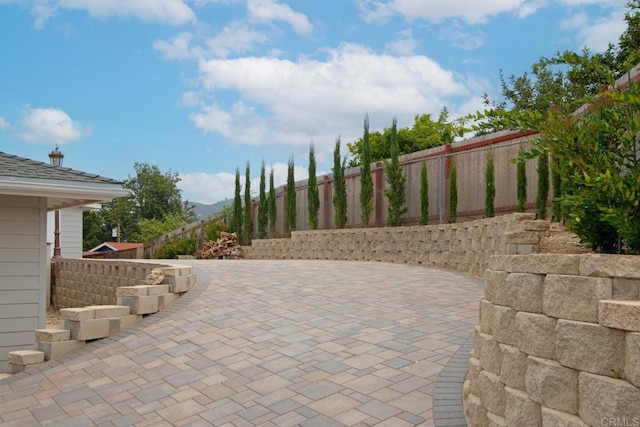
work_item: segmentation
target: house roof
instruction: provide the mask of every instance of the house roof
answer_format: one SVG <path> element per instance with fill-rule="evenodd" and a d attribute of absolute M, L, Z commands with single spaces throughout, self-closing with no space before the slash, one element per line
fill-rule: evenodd
<path fill-rule="evenodd" d="M 88 252 L 94 252 L 98 251 L 102 248 L 108 248 L 113 251 L 117 251 L 133 249 L 143 247 L 143 243 L 138 243 L 116 242 L 105 242 L 89 250 Z"/>
<path fill-rule="evenodd" d="M 47 209 L 52 210 L 83 205 L 109 200 L 129 194 L 128 190 L 123 187 L 121 182 L 113 179 L 60 166 L 56 166 L 6 153 L 0 151 L 0 194 L 47 197 Z"/>

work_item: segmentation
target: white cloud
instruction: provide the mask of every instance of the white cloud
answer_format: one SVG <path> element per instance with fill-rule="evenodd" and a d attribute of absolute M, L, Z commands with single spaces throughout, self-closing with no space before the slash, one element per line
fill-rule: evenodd
<path fill-rule="evenodd" d="M 235 173 L 192 173 L 180 174 L 181 181 L 177 185 L 183 192 L 183 199 L 210 204 L 221 200 L 234 198 L 235 193 Z M 270 166 L 266 165 L 266 176 L 267 192 L 270 172 L 272 168 L 274 172 L 274 184 L 276 188 L 287 183 L 288 165 L 285 163 L 277 163 Z M 294 176 L 296 181 L 303 180 L 308 177 L 308 171 L 305 167 L 299 166 L 294 166 Z M 251 191 L 252 197 L 258 197 L 260 178 L 251 179 Z M 244 165 L 239 165 L 241 176 L 241 185 L 244 186 Z M 259 176 L 259 165 L 251 169 L 253 176 Z M 320 171 L 319 175 L 324 174 Z"/>
<path fill-rule="evenodd" d="M 193 36 L 191 33 L 185 32 L 179 34 L 172 38 L 169 42 L 161 40 L 156 41 L 153 45 L 154 48 L 161 53 L 165 59 L 172 60 L 183 60 L 196 58 L 200 58 L 203 54 L 202 49 L 196 46 L 192 47 L 191 43 Z"/>
<path fill-rule="evenodd" d="M 449 41 L 454 46 L 464 50 L 472 50 L 482 46 L 485 42 L 484 36 L 480 34 L 471 34 L 461 29 L 461 25 L 457 21 L 441 29 L 439 39 Z"/>
<path fill-rule="evenodd" d="M 391 52 L 396 54 L 405 56 L 412 55 L 418 47 L 419 44 L 417 40 L 413 37 L 413 33 L 411 29 L 407 29 L 398 33 L 395 41 L 391 42 L 386 45 L 386 49 Z"/>
<path fill-rule="evenodd" d="M 470 24 L 485 23 L 488 17 L 504 13 L 514 13 L 519 16 L 528 16 L 544 4 L 539 0 L 486 0 L 482 1 L 472 0 L 451 0 L 447 1 L 431 0 L 361 0 L 360 5 L 367 21 L 384 21 L 396 13 L 402 15 L 408 21 L 423 19 L 432 22 L 440 22 L 446 19 L 460 19 Z"/>
<path fill-rule="evenodd" d="M 0 130 L 4 129 L 8 129 L 10 127 L 10 123 L 4 119 L 4 118 L 0 116 Z"/>
<path fill-rule="evenodd" d="M 626 26 L 622 12 L 615 12 L 607 17 L 598 19 L 591 23 L 580 27 L 577 32 L 577 36 L 580 48 L 585 46 L 593 51 L 598 52 L 603 52 L 608 48 L 608 44 L 618 39 L 619 35 L 625 30 Z"/>
<path fill-rule="evenodd" d="M 255 44 L 260 43 L 264 43 L 268 41 L 267 36 L 261 32 L 253 30 L 245 24 L 238 22 L 234 22 L 226 26 L 220 34 L 207 40 L 206 44 L 210 53 L 215 57 L 221 58 L 225 58 L 231 53 L 244 53 L 253 50 Z"/>
<path fill-rule="evenodd" d="M 362 135 L 361 124 L 365 114 L 369 113 L 372 130 L 388 127 L 393 117 L 397 115 L 400 126 L 411 126 L 415 114 L 426 112 L 436 114 L 445 106 L 454 111 L 473 94 L 485 91 L 487 87 L 470 76 L 458 76 L 443 68 L 430 58 L 421 55 L 403 56 L 375 53 L 359 45 L 343 44 L 337 49 L 327 50 L 325 58 L 315 60 L 301 58 L 296 61 L 265 57 L 249 57 L 234 59 L 218 59 L 199 62 L 200 77 L 204 95 L 214 95 L 219 91 L 229 93 L 237 92 L 237 100 L 228 102 L 221 98 L 211 105 L 203 105 L 189 116 L 194 125 L 206 132 L 219 134 L 232 141 L 253 145 L 281 145 L 296 155 L 304 154 L 312 140 L 316 143 L 318 158 L 326 158 L 333 149 L 335 137 L 342 134 L 343 144 Z"/>
<path fill-rule="evenodd" d="M 62 145 L 74 141 L 91 134 L 92 130 L 89 126 L 73 121 L 68 114 L 59 109 L 53 108 L 37 108 L 27 110 L 22 120 L 22 131 L 19 136 L 25 141 L 39 143 L 54 143 Z"/>
<path fill-rule="evenodd" d="M 277 3 L 277 0 L 247 0 L 247 4 L 248 14 L 251 21 L 263 23 L 277 20 L 284 21 L 291 25 L 296 32 L 304 35 L 308 34 L 313 30 L 313 26 L 305 15 L 301 13 L 293 11 L 289 5 Z"/>
<path fill-rule="evenodd" d="M 560 27 L 564 29 L 572 29 L 581 28 L 588 25 L 589 19 L 587 15 L 584 11 L 581 11 L 566 19 L 560 21 Z"/>

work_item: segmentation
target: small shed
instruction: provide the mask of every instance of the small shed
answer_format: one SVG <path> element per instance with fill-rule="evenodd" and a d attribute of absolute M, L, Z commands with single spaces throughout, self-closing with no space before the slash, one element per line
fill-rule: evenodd
<path fill-rule="evenodd" d="M 34 330 L 45 327 L 46 315 L 47 275 L 47 212 L 105 201 L 124 196 L 129 193 L 119 181 L 97 175 L 0 152 L 0 373 L 7 370 L 7 354 L 11 351 L 33 348 L 34 340 Z"/>

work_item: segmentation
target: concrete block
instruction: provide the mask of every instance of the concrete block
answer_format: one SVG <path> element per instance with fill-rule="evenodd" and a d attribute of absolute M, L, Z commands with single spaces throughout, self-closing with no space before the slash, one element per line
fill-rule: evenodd
<path fill-rule="evenodd" d="M 164 293 L 166 294 L 162 294 L 158 295 L 158 310 L 160 311 L 174 303 L 176 300 L 180 298 L 180 294 L 172 293 Z"/>
<path fill-rule="evenodd" d="M 529 356 L 526 377 L 526 390 L 531 400 L 549 408 L 572 414 L 578 414 L 578 371 L 563 366 L 552 360 L 545 359 Z"/>
<path fill-rule="evenodd" d="M 64 320 L 65 329 L 69 329 L 71 333 L 71 339 L 82 341 L 103 338 L 109 336 L 110 328 L 110 319 L 89 319 L 91 320 L 77 321 Z"/>
<path fill-rule="evenodd" d="M 189 291 L 194 284 L 197 278 L 196 274 L 190 274 L 185 276 L 165 277 L 164 284 L 171 284 L 171 291 L 178 293 Z"/>
<path fill-rule="evenodd" d="M 35 342 L 56 342 L 68 340 L 70 339 L 70 331 L 65 329 L 53 328 L 46 329 L 41 329 L 35 330 Z"/>
<path fill-rule="evenodd" d="M 517 347 L 501 344 L 500 347 L 502 354 L 502 365 L 500 373 L 500 379 L 505 385 L 511 388 L 525 391 L 525 381 L 528 362 L 526 354 L 520 351 Z"/>
<path fill-rule="evenodd" d="M 482 370 L 479 359 L 472 357 L 469 360 L 469 366 L 466 378 L 469 383 L 470 388 L 470 392 L 477 396 L 481 395 L 481 391 L 479 387 L 478 378 L 479 375 Z"/>
<path fill-rule="evenodd" d="M 525 392 L 507 387 L 505 387 L 505 401 L 506 403 L 505 416 L 508 426 L 537 427 L 541 425 L 541 405 L 531 400 Z"/>
<path fill-rule="evenodd" d="M 492 331 L 493 329 L 494 339 L 500 343 L 511 345 L 518 345 L 519 336 L 516 328 L 515 319 L 517 311 L 505 306 L 494 305 L 492 318 L 493 322 Z"/>
<path fill-rule="evenodd" d="M 564 320 L 560 319 L 557 324 L 556 331 L 556 351 L 557 359 L 562 365 L 582 371 L 608 376 L 621 375 L 624 368 L 625 346 L 625 333 L 621 330 L 611 329 L 597 324 Z"/>
<path fill-rule="evenodd" d="M 80 321 L 88 320 L 90 319 L 94 319 L 95 311 L 90 308 L 66 308 L 60 310 L 60 315 L 63 320 Z"/>
<path fill-rule="evenodd" d="M 165 294 L 170 292 L 170 285 L 164 284 L 160 284 L 162 285 L 156 285 L 149 288 L 148 289 L 148 294 L 149 296 L 154 295 Z"/>
<path fill-rule="evenodd" d="M 583 276 L 591 276 L 636 279 L 640 279 L 640 259 L 636 256 L 630 256 L 618 255 L 614 256 L 603 254 L 583 254 L 580 259 L 579 274 Z"/>
<path fill-rule="evenodd" d="M 624 378 L 630 383 L 637 387 L 640 387 L 640 333 L 628 332 L 625 334 L 626 338 L 625 364 L 624 373 Z"/>
<path fill-rule="evenodd" d="M 143 315 L 127 315 L 129 316 L 124 316 L 120 317 L 120 330 L 124 330 L 134 325 L 142 320 L 143 320 Z"/>
<path fill-rule="evenodd" d="M 90 308 L 95 310 L 95 319 L 107 318 L 123 316 L 129 315 L 129 307 L 120 305 L 99 305 L 95 306 L 85 307 Z"/>
<path fill-rule="evenodd" d="M 484 274 L 485 288 L 484 298 L 489 301 L 495 304 L 507 305 L 505 289 L 506 283 L 506 279 L 509 273 L 502 271 L 486 270 Z"/>
<path fill-rule="evenodd" d="M 523 255 L 505 256 L 501 261 L 505 271 L 516 273 L 543 274 L 558 274 L 575 275 L 579 274 L 580 255 L 565 255 L 559 256 L 555 254 L 533 254 L 529 255 Z"/>
<path fill-rule="evenodd" d="M 640 279 L 613 278 L 613 284 L 612 299 L 617 300 L 638 300 L 640 297 Z"/>
<path fill-rule="evenodd" d="M 623 301 L 605 300 L 598 303 L 598 323 L 603 326 L 635 332 L 640 332 L 640 301 Z"/>
<path fill-rule="evenodd" d="M 488 427 L 488 423 L 487 410 L 483 405 L 479 397 L 475 396 L 474 394 L 470 394 L 465 401 L 463 406 L 464 414 L 468 424 L 469 425 L 481 427 Z"/>
<path fill-rule="evenodd" d="M 499 376 L 502 362 L 502 353 L 499 347 L 499 343 L 490 335 L 481 333 L 479 334 L 480 352 L 480 357 L 479 357 L 482 368 Z"/>
<path fill-rule="evenodd" d="M 505 413 L 505 394 L 504 385 L 500 380 L 499 376 L 485 370 L 482 370 L 479 375 L 479 386 L 482 391 L 482 395 L 480 397 L 482 404 L 488 411 L 497 415 L 504 417 Z"/>
<path fill-rule="evenodd" d="M 598 319 L 598 300 L 611 299 L 613 282 L 611 278 L 589 277 L 562 275 L 547 275 L 544 288 L 543 308 L 544 314 L 557 318 L 596 323 Z"/>
<path fill-rule="evenodd" d="M 122 286 L 117 288 L 116 295 L 119 297 L 124 297 L 147 296 L 148 294 L 149 285 L 138 285 L 136 286 Z"/>
<path fill-rule="evenodd" d="M 493 320 L 493 304 L 489 301 L 484 299 L 480 301 L 479 318 L 479 322 L 482 332 L 486 334 L 492 334 Z"/>
<path fill-rule="evenodd" d="M 154 313 L 158 311 L 158 295 L 151 296 L 145 296 L 133 297 L 127 296 L 119 298 L 119 304 L 129 306 L 131 314 L 147 314 Z"/>
<path fill-rule="evenodd" d="M 581 372 L 579 378 L 579 391 L 580 395 L 579 410 L 579 416 L 587 425 L 600 426 L 603 420 L 615 419 L 620 420 L 628 420 L 640 422 L 640 390 L 623 380 Z M 617 424 L 630 426 L 634 424 Z"/>
<path fill-rule="evenodd" d="M 44 354 L 42 351 L 34 350 L 16 350 L 8 353 L 7 360 L 9 364 L 26 366 L 27 365 L 32 365 L 42 363 L 44 362 Z"/>
<path fill-rule="evenodd" d="M 507 305 L 516 310 L 542 314 L 543 275 L 538 274 L 515 273 L 510 273 L 506 280 Z"/>
<path fill-rule="evenodd" d="M 577 416 L 554 410 L 543 406 L 541 411 L 542 417 L 542 426 L 549 427 L 588 427 L 582 420 L 582 419 Z"/>
<path fill-rule="evenodd" d="M 161 268 L 164 274 L 165 278 L 170 277 L 174 277 L 185 276 L 191 274 L 192 268 L 190 267 L 177 267 L 173 266 L 175 267 L 167 267 Z M 163 283 L 167 283 L 169 282 L 165 282 Z"/>
<path fill-rule="evenodd" d="M 518 344 L 519 350 L 527 354 L 539 357 L 553 359 L 555 355 L 556 340 L 555 333 L 556 319 L 544 315 L 524 312 L 518 312 L 516 315 L 516 329 L 519 337 Z"/>
<path fill-rule="evenodd" d="M 77 340 L 66 340 L 68 341 L 50 342 L 37 342 L 38 350 L 43 352 L 46 361 L 62 356 L 85 346 L 86 342 Z"/>

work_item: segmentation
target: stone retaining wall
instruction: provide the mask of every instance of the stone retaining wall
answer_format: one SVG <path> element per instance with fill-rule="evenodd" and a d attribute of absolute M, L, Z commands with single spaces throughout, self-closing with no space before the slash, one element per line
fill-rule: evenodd
<path fill-rule="evenodd" d="M 115 305 L 117 301 L 117 288 L 144 284 L 144 280 L 153 268 L 164 268 L 173 266 L 168 263 L 114 260 L 90 259 L 62 259 L 52 260 L 53 267 L 52 294 L 52 301 L 55 308 L 65 308 L 82 307 L 96 305 Z"/>
<path fill-rule="evenodd" d="M 303 231 L 293 231 L 290 239 L 253 239 L 250 256 L 255 259 L 319 259 L 381 261 L 420 264 L 434 267 L 453 269 L 480 277 L 487 267 L 490 255 L 515 254 L 527 254 L 537 252 L 540 239 L 549 234 L 549 221 L 534 221 L 534 214 L 520 213 L 500 216 L 492 218 L 452 224 L 400 227 L 368 228 Z"/>
<path fill-rule="evenodd" d="M 640 257 L 590 254 L 580 255 L 555 255 L 536 254 L 525 256 L 493 256 L 485 275 L 485 296 L 481 302 L 479 323 L 476 328 L 467 377 L 463 387 L 463 398 L 467 423 L 474 426 L 623 426 L 640 425 Z"/>

